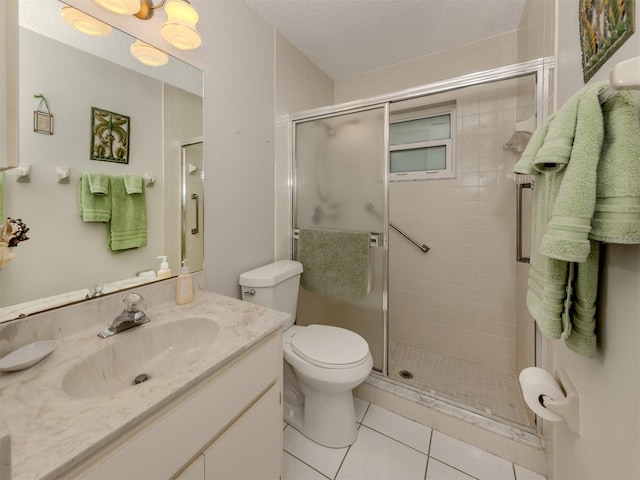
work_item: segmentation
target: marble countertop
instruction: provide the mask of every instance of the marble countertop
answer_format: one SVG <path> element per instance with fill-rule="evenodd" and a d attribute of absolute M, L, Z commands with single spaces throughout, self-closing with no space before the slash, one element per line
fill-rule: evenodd
<path fill-rule="evenodd" d="M 288 315 L 207 291 L 199 291 L 193 303 L 179 307 L 172 301 L 144 308 L 152 322 L 106 339 L 96 337 L 99 330 L 95 328 L 57 339 L 57 345 L 53 353 L 31 368 L 18 372 L 4 373 L 0 379 L 0 397 L 2 416 L 11 435 L 12 462 L 11 467 L 13 478 L 26 479 L 55 478 L 120 436 L 125 431 L 177 397 L 204 378 L 281 327 Z M 84 398 L 72 397 L 62 390 L 62 379 L 72 366 L 90 354 L 115 342 L 129 333 L 184 318 L 196 316 L 215 319 L 220 328 L 218 336 L 211 346 L 198 351 L 198 355 L 185 354 L 174 364 L 168 374 L 113 394 Z"/>

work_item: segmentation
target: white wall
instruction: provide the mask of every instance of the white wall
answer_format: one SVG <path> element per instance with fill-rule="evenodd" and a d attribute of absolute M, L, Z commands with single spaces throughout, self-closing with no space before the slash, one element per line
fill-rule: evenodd
<path fill-rule="evenodd" d="M 553 450 L 551 470 L 551 479 L 640 479 L 640 246 L 607 245 L 604 250 L 604 259 L 602 263 L 597 322 L 598 354 L 594 359 L 583 358 L 570 351 L 559 341 L 553 342 L 551 352 L 553 369 L 566 368 L 581 394 L 582 402 L 582 435 L 578 436 L 568 431 L 564 423 L 550 425 Z M 557 102 L 559 107 L 583 86 L 578 29 L 578 0 L 558 0 Z M 593 77 L 590 82 L 606 79 L 612 66 L 621 60 L 640 55 L 640 9 L 636 3 L 636 32 Z"/>
<path fill-rule="evenodd" d="M 285 38 L 281 34 L 276 33 L 276 179 L 276 245 L 275 258 L 278 260 L 291 258 L 291 227 L 292 223 L 291 184 L 290 179 L 291 169 L 289 114 L 318 107 L 333 104 L 334 86 L 333 81 Z"/>
<path fill-rule="evenodd" d="M 418 58 L 335 82 L 335 104 L 389 93 L 479 71 L 515 63 L 517 45 L 516 32 L 510 32 L 449 50 Z"/>

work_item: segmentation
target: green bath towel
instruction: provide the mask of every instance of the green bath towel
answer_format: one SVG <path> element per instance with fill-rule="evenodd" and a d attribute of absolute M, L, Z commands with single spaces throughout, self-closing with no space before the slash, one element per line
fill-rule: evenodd
<path fill-rule="evenodd" d="M 597 192 L 595 211 L 592 221 L 591 239 L 609 243 L 634 244 L 640 243 L 640 117 L 639 108 L 631 92 L 619 92 L 603 105 L 605 136 L 602 152 L 602 157 L 598 167 Z"/>
<path fill-rule="evenodd" d="M 553 165 L 557 190 L 552 193 L 554 200 L 549 209 L 551 213 L 540 247 L 541 253 L 549 257 L 570 262 L 584 262 L 589 254 L 590 244 L 588 237 L 591 227 L 591 220 L 595 207 L 598 164 L 604 136 L 604 126 L 603 115 L 598 95 L 606 90 L 608 82 L 599 82 L 584 89 L 570 100 L 559 112 L 545 139 L 544 143 L 534 161 L 535 164 L 549 171 L 548 165 Z"/>
<path fill-rule="evenodd" d="M 78 185 L 78 212 L 85 222 L 108 222 L 111 217 L 111 197 L 109 193 L 108 182 L 109 178 L 106 174 L 100 178 L 106 178 L 107 183 L 106 188 L 102 182 L 94 182 L 93 187 L 96 193 L 92 193 L 90 181 L 92 177 L 97 178 L 95 174 L 83 173 Z"/>
<path fill-rule="evenodd" d="M 362 300 L 369 294 L 370 278 L 369 265 L 370 233 L 350 231 L 300 228 L 299 239 L 297 253 L 297 260 L 303 264 L 304 271 L 301 278 L 301 286 L 309 291 L 350 300 Z"/>
<path fill-rule="evenodd" d="M 147 227 L 146 198 L 143 184 L 142 193 L 132 194 L 127 194 L 124 177 L 122 175 L 111 177 L 110 186 L 112 205 L 112 212 L 111 219 L 109 223 L 109 247 L 111 251 L 117 251 L 141 247 L 147 244 Z"/>
<path fill-rule="evenodd" d="M 543 334 L 553 338 L 564 338 L 568 347 L 584 356 L 593 356 L 596 352 L 595 321 L 595 305 L 598 280 L 598 245 L 588 240 L 596 198 L 597 170 L 603 138 L 603 121 L 598 96 L 607 86 L 603 82 L 585 88 L 572 97 L 556 114 L 550 116 L 532 137 L 520 160 L 514 167 L 514 172 L 535 175 L 534 181 L 532 233 L 533 237 L 527 296 L 527 306 Z"/>

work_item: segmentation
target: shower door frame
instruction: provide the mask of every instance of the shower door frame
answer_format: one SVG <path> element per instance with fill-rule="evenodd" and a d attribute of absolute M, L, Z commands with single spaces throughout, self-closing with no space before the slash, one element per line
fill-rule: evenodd
<path fill-rule="evenodd" d="M 296 139 L 296 124 L 342 115 L 351 114 L 382 108 L 384 112 L 384 132 L 383 145 L 385 150 L 384 154 L 383 197 L 384 195 L 383 205 L 382 234 L 376 246 L 382 248 L 382 328 L 382 366 L 380 373 L 385 376 L 387 375 L 388 359 L 388 268 L 388 240 L 389 226 L 388 209 L 389 160 L 390 156 L 389 149 L 389 102 L 379 102 L 348 108 L 342 108 L 322 114 L 318 114 L 307 118 L 297 118 L 297 114 L 290 116 L 290 130 L 291 134 L 290 149 L 290 176 L 289 180 L 291 199 L 291 216 L 290 235 L 292 259 L 296 257 L 296 240 L 293 233 L 296 226 L 297 211 L 296 204 L 296 157 L 295 153 Z"/>
<path fill-rule="evenodd" d="M 326 117 L 386 106 L 385 144 L 386 150 L 384 233 L 383 243 L 385 251 L 383 272 L 384 277 L 383 312 L 383 369 L 377 374 L 388 380 L 388 227 L 388 164 L 389 160 L 388 143 L 388 123 L 389 107 L 391 103 L 418 98 L 498 81 L 515 79 L 535 74 L 536 128 L 540 127 L 548 115 L 548 103 L 550 97 L 551 73 L 555 65 L 555 57 L 543 57 L 537 59 L 473 73 L 398 91 L 391 93 L 295 113 L 289 116 L 291 137 L 290 150 L 290 159 L 291 165 L 289 179 L 292 209 L 290 238 L 292 243 L 291 251 L 294 252 L 293 230 L 296 216 L 295 196 L 295 125 L 301 122 L 315 120 Z M 546 354 L 543 350 L 544 345 L 536 326 L 535 331 L 534 362 L 536 366 L 544 366 Z"/>

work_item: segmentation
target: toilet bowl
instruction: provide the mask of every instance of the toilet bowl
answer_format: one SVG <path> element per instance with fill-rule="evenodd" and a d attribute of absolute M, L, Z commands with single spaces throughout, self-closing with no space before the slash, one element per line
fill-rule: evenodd
<path fill-rule="evenodd" d="M 284 373 L 283 389 L 284 403 L 283 419 L 317 444 L 340 449 L 351 444 L 358 438 L 352 390 L 366 379 L 373 366 L 373 361 L 367 342 L 359 335 L 346 329 L 324 325 L 294 326 L 300 275 L 302 271 L 302 264 L 294 261 L 279 261 L 242 274 L 240 278 L 243 300 L 290 313 L 291 319 L 284 325 L 285 331 L 283 337 Z"/>

